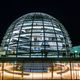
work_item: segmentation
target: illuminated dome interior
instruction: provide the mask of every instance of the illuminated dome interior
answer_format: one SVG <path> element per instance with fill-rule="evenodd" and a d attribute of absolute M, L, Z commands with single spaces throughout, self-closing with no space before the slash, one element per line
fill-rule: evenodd
<path fill-rule="evenodd" d="M 71 42 L 68 34 L 65 28 L 64 27 L 58 20 L 51 16 L 47 14 L 38 12 L 32 12 L 34 13 L 30 13 L 22 16 L 13 22 L 8 29 L 3 39 L 2 44 L 3 47 L 6 53 L 6 55 L 10 55 L 14 54 L 18 56 L 35 57 L 33 58 L 40 57 L 46 57 L 44 56 L 52 58 L 53 57 L 58 57 L 63 55 L 61 54 L 65 53 L 67 56 L 69 51 L 70 46 L 71 48 Z"/>

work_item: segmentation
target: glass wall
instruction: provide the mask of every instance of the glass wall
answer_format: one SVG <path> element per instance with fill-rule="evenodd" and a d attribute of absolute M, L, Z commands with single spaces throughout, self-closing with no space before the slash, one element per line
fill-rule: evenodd
<path fill-rule="evenodd" d="M 78 62 L 61 62 L 57 61 L 57 62 L 50 63 L 46 62 L 42 63 L 44 62 L 30 62 L 26 63 L 28 62 L 24 63 L 26 62 L 20 63 L 15 62 L 11 63 L 0 63 L 0 80 L 27 80 L 25 79 L 30 80 L 28 79 L 34 80 L 47 79 L 45 80 L 49 79 L 50 80 L 52 79 L 63 80 L 65 79 L 70 80 L 68 79 L 72 80 L 76 79 L 76 80 L 80 79 L 80 63 Z"/>
<path fill-rule="evenodd" d="M 32 14 L 25 15 L 21 17 L 11 24 L 11 25 L 7 31 L 4 37 L 2 45 L 5 51 L 6 51 L 6 55 L 13 55 L 18 57 L 22 56 L 39 58 L 46 57 L 50 57 L 48 58 L 55 57 L 62 57 L 64 55 L 68 56 L 69 49 L 71 46 L 71 42 L 69 38 L 69 36 L 63 25 L 58 21 L 54 18 L 46 14 L 42 13 L 30 13 Z"/>

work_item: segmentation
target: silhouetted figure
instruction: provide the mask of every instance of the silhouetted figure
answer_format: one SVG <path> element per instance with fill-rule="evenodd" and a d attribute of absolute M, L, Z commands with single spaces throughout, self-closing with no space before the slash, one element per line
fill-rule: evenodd
<path fill-rule="evenodd" d="M 80 54 L 79 52 L 79 56 L 80 58 Z"/>
<path fill-rule="evenodd" d="M 44 51 L 45 57 L 47 57 L 48 51 L 46 50 Z"/>
<path fill-rule="evenodd" d="M 45 55 L 43 56 L 47 57 L 48 51 L 46 50 L 41 50 L 42 56 Z"/>
<path fill-rule="evenodd" d="M 65 52 L 62 53 L 63 55 L 64 58 L 66 55 L 66 53 Z"/>
<path fill-rule="evenodd" d="M 70 57 L 72 58 L 74 54 L 72 53 L 70 53 Z"/>
<path fill-rule="evenodd" d="M 75 57 L 75 52 L 74 54 L 74 59 Z"/>

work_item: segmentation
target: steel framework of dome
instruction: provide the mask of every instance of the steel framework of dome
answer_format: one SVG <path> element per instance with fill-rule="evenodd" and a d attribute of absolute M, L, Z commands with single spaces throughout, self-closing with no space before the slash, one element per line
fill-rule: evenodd
<path fill-rule="evenodd" d="M 76 53 L 70 51 L 73 50 L 69 36 L 65 28 L 64 27 L 58 20 L 51 16 L 47 14 L 39 12 L 32 12 L 34 13 L 29 13 L 25 15 L 22 16 L 13 22 L 8 29 L 2 41 L 2 47 L 0 47 L 0 80 L 65 80 L 63 79 L 70 80 L 80 80 L 80 54 L 77 50 Z"/>
<path fill-rule="evenodd" d="M 69 49 L 71 46 L 71 42 L 68 34 L 64 27 L 58 20 L 51 16 L 47 14 L 38 12 L 32 12 L 34 13 L 30 13 L 22 16 L 13 22 L 8 29 L 3 39 L 2 45 L 4 50 L 6 51 L 6 55 L 11 55 L 13 54 L 17 56 L 22 56 L 38 58 L 43 57 L 47 57 L 51 58 L 56 57 L 60 57 L 64 55 L 68 55 L 69 53 Z"/>

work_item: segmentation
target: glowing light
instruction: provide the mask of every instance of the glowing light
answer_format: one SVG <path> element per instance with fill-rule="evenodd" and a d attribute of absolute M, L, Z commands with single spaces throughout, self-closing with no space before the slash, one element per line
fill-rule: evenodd
<path fill-rule="evenodd" d="M 78 51 L 75 51 L 76 54 Z"/>

